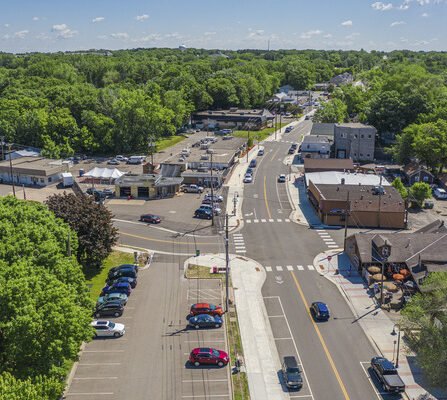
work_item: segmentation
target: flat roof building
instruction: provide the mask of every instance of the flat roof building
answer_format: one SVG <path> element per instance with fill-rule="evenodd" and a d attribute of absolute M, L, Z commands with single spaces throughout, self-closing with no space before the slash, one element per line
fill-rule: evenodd
<path fill-rule="evenodd" d="M 322 159 L 308 158 L 304 158 L 304 173 L 318 172 L 331 171 L 345 172 L 349 171 L 353 172 L 355 168 L 351 159 Z"/>
<path fill-rule="evenodd" d="M 115 180 L 115 192 L 117 197 L 128 197 L 148 199 L 156 199 L 166 197 L 172 197 L 179 191 L 181 183 L 183 182 L 183 178 L 179 177 L 170 177 L 168 178 L 153 174 L 144 174 L 140 175 L 124 175 Z"/>
<path fill-rule="evenodd" d="M 342 184 L 351 185 L 390 186 L 390 183 L 383 177 L 377 175 L 365 173 L 357 173 L 333 171 L 324 171 L 320 172 L 316 172 L 306 173 L 305 176 L 306 185 L 308 186 L 311 180 L 314 184 Z"/>

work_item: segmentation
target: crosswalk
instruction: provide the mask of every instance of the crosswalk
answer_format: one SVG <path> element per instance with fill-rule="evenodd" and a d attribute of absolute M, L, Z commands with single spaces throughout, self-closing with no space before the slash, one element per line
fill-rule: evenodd
<path fill-rule="evenodd" d="M 314 271 L 315 269 L 316 268 L 312 265 L 306 265 L 308 266 L 302 265 L 291 265 L 281 266 L 277 265 L 279 266 L 265 266 L 266 273 L 267 272 L 282 272 L 286 270 L 289 271 L 306 271 L 306 270 L 310 271 Z"/>
<path fill-rule="evenodd" d="M 323 241 L 326 246 L 330 249 L 340 248 L 338 247 L 340 247 L 330 235 L 326 230 L 322 229 L 316 229 L 317 234 L 318 234 Z"/>
<path fill-rule="evenodd" d="M 239 233 L 232 234 L 234 246 L 236 254 L 237 253 L 246 253 L 245 240 L 244 242 L 243 234 Z"/>
<path fill-rule="evenodd" d="M 273 219 L 269 218 L 271 219 L 245 219 L 244 222 L 248 224 L 255 223 L 283 223 L 281 222 L 290 223 L 291 221 L 291 220 L 287 218 L 285 219 L 278 219 L 280 218 Z"/>

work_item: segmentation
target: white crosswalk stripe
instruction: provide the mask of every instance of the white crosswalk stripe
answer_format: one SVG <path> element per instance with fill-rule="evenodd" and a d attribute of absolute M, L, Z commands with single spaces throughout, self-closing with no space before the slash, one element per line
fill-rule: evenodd
<path fill-rule="evenodd" d="M 331 241 L 333 241 L 333 239 L 329 237 L 330 238 L 322 238 L 322 240 L 326 242 Z"/>
<path fill-rule="evenodd" d="M 286 270 L 293 271 L 293 266 L 289 265 L 286 267 L 288 269 Z"/>
<path fill-rule="evenodd" d="M 235 250 L 236 253 L 246 253 L 246 250 Z"/>
<path fill-rule="evenodd" d="M 270 219 L 267 221 L 271 222 L 274 222 L 274 219 Z"/>
<path fill-rule="evenodd" d="M 276 266 L 276 270 L 279 271 L 283 271 L 283 270 L 282 266 Z"/>
<path fill-rule="evenodd" d="M 246 220 L 247 223 L 251 223 L 253 221 L 249 220 Z"/>
<path fill-rule="evenodd" d="M 270 266 L 266 266 L 265 269 L 267 272 L 271 272 L 272 271 L 272 267 Z"/>
<path fill-rule="evenodd" d="M 302 271 L 303 269 L 304 271 L 304 267 L 301 265 L 297 265 L 297 269 Z"/>
<path fill-rule="evenodd" d="M 285 219 L 284 222 L 290 222 L 290 219 Z"/>
<path fill-rule="evenodd" d="M 260 221 L 258 219 L 254 219 L 253 221 L 254 223 L 258 223 Z"/>
<path fill-rule="evenodd" d="M 329 248 L 337 248 L 340 246 L 336 245 L 328 245 Z"/>
<path fill-rule="evenodd" d="M 326 230 L 318 229 L 315 230 L 318 232 L 326 232 Z"/>
<path fill-rule="evenodd" d="M 282 219 L 277 219 L 277 222 L 282 222 Z"/>
<path fill-rule="evenodd" d="M 307 267 L 302 265 L 297 265 L 296 267 L 291 265 L 288 265 L 284 267 L 282 266 L 265 266 L 265 268 L 266 272 L 270 272 L 274 271 L 283 272 L 285 269 L 289 271 L 293 271 L 297 270 L 300 271 L 304 271 L 308 270 L 311 271 L 315 271 L 315 267 L 312 265 L 307 265 Z"/>
<path fill-rule="evenodd" d="M 266 219 L 261 219 L 261 222 L 264 223 L 266 222 Z"/>
<path fill-rule="evenodd" d="M 314 270 L 314 266 L 312 265 L 308 265 L 308 269 L 310 270 Z"/>
<path fill-rule="evenodd" d="M 330 235 L 326 233 L 318 233 L 321 238 L 326 237 L 330 237 Z"/>

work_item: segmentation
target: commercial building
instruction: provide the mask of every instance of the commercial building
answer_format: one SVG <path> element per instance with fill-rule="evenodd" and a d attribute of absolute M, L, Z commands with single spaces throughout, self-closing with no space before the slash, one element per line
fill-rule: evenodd
<path fill-rule="evenodd" d="M 374 160 L 375 144 L 375 138 L 377 131 L 374 127 L 358 123 L 345 123 L 343 124 L 335 124 L 334 129 L 334 144 L 335 158 L 351 158 L 354 162 L 363 161 L 370 161 Z"/>
<path fill-rule="evenodd" d="M 208 129 L 212 130 L 219 129 L 224 129 L 259 130 L 267 126 L 269 122 L 273 122 L 274 115 L 266 109 L 245 109 L 229 108 L 231 109 L 214 111 L 210 110 L 206 111 L 198 112 L 192 115 L 192 124 L 202 129 Z"/>
<path fill-rule="evenodd" d="M 147 199 L 154 199 L 173 196 L 180 190 L 180 186 L 183 180 L 183 178 L 176 177 L 168 178 L 153 174 L 145 174 L 141 175 L 124 175 L 115 180 L 115 192 L 117 197 L 129 197 Z"/>
<path fill-rule="evenodd" d="M 11 166 L 9 160 L 0 161 L 0 181 L 4 183 L 10 183 L 14 182 L 15 185 L 38 186 L 42 187 L 61 181 L 61 172 L 67 172 L 72 163 L 59 160 L 48 159 L 41 157 L 20 157 L 11 160 Z"/>
<path fill-rule="evenodd" d="M 411 233 L 382 233 L 378 234 L 372 233 L 359 233 L 347 237 L 346 244 L 346 251 L 354 267 L 364 272 L 371 265 L 380 266 L 383 260 L 385 271 L 394 269 L 397 273 L 402 269 L 407 269 L 410 273 L 416 285 L 420 285 L 430 273 L 440 271 L 447 272 L 447 230 L 443 221 L 438 220 L 415 232 Z M 380 250 L 385 246 L 389 247 L 385 251 L 386 259 L 382 255 L 384 252 Z"/>
<path fill-rule="evenodd" d="M 327 136 L 316 136 L 308 135 L 304 137 L 304 138 L 301 144 L 300 149 L 303 159 L 310 158 L 315 158 L 320 159 L 329 158 L 330 152 L 331 144 Z"/>
<path fill-rule="evenodd" d="M 308 158 L 304 158 L 304 172 L 306 173 L 331 171 L 342 172 L 354 172 L 354 167 L 353 163 L 351 159 L 326 159 Z"/>
<path fill-rule="evenodd" d="M 313 172 L 305 174 L 305 182 L 308 187 L 311 180 L 315 184 L 344 184 L 349 185 L 384 186 L 390 186 L 390 183 L 383 177 L 377 175 L 364 173 L 358 173 L 331 171 L 324 171 L 320 172 Z"/>
<path fill-rule="evenodd" d="M 402 229 L 406 227 L 406 212 L 405 203 L 397 190 L 391 186 L 352 185 L 346 184 L 316 184 L 310 181 L 308 188 L 308 196 L 318 215 L 322 222 L 327 225 L 347 225 L 352 227 L 363 228 L 377 228 Z"/>
<path fill-rule="evenodd" d="M 330 139 L 333 140 L 334 136 L 334 128 L 335 124 L 333 123 L 313 123 L 310 134 L 311 135 L 315 136 L 316 135 L 322 136 L 326 136 Z"/>

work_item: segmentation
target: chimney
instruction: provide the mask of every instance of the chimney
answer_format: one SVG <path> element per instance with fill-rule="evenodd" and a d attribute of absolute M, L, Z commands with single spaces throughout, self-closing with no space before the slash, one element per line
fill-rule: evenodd
<path fill-rule="evenodd" d="M 344 185 L 345 183 L 345 178 L 341 178 L 341 184 Z"/>

